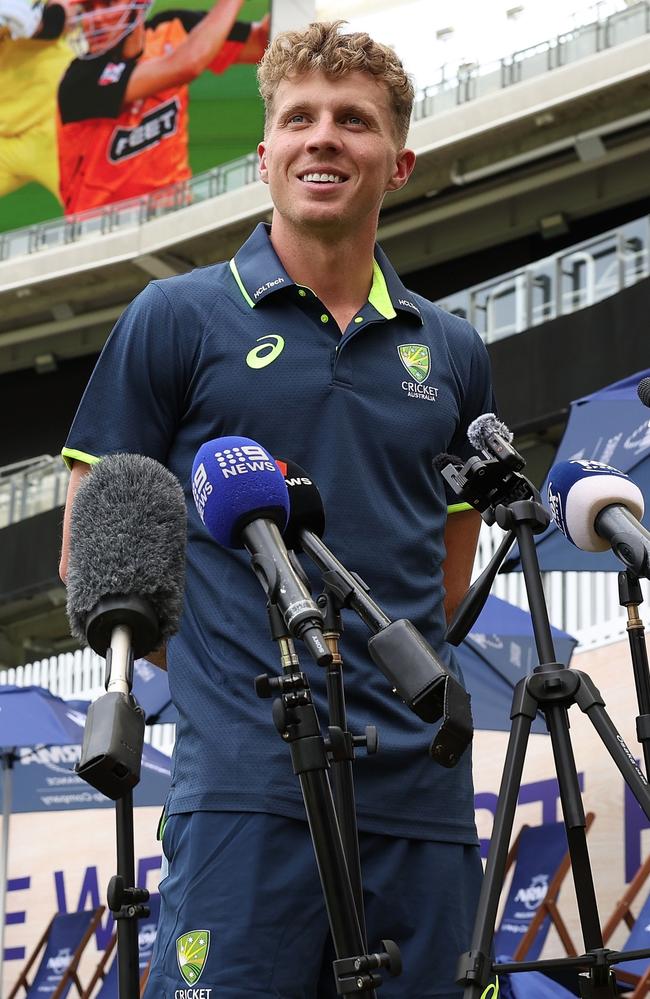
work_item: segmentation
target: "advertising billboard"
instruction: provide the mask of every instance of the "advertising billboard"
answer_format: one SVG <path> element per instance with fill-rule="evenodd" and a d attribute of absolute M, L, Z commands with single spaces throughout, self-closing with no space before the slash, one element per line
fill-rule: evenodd
<path fill-rule="evenodd" d="M 256 85 L 256 65 L 268 40 L 271 0 L 64 0 L 51 0 L 43 9 L 27 0 L 0 0 L 0 79 L 4 96 L 0 110 L 0 232 L 96 208 L 173 184 L 254 150 L 262 134 L 263 112 Z M 198 60 L 205 68 L 187 86 Z"/>

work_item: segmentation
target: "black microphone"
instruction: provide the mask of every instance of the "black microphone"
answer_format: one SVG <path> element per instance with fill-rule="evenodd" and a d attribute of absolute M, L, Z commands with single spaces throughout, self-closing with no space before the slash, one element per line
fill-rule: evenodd
<path fill-rule="evenodd" d="M 649 376 L 642 379 L 638 384 L 637 389 L 637 393 L 640 400 L 645 406 L 650 408 L 650 376 Z"/>
<path fill-rule="evenodd" d="M 342 605 L 355 611 L 373 633 L 368 643 L 368 649 L 372 658 L 400 698 L 425 722 L 434 722 L 444 715 L 445 721 L 431 747 L 431 754 L 441 765 L 454 766 L 471 739 L 472 729 L 468 695 L 445 668 L 433 649 L 410 621 L 403 619 L 392 621 L 370 597 L 365 583 L 354 573 L 348 571 L 318 536 L 324 527 L 325 517 L 320 493 L 309 475 L 297 463 L 283 459 L 275 459 L 285 476 L 290 502 L 290 516 L 284 535 L 287 543 L 297 550 L 302 550 L 312 559 L 335 590 Z M 452 720 L 447 724 L 449 704 L 454 708 Z"/>
<path fill-rule="evenodd" d="M 286 486 L 282 473 L 269 453 L 255 441 L 244 437 L 223 437 L 204 443 L 195 456 L 192 473 L 193 493 L 198 512 L 210 535 L 222 546 L 232 548 L 246 548 L 251 555 L 251 565 L 270 602 L 277 606 L 290 634 L 302 640 L 317 663 L 322 666 L 328 665 L 332 658 L 322 634 L 323 621 L 322 614 L 289 558 L 281 532 L 286 523 L 289 506 Z"/>
<path fill-rule="evenodd" d="M 180 482 L 159 463 L 143 455 L 119 454 L 105 457 L 83 477 L 73 501 L 70 523 L 70 551 L 67 582 L 67 610 L 72 634 L 107 660 L 106 694 L 93 703 L 88 712 L 81 757 L 77 770 L 82 777 L 111 798 L 117 799 L 138 782 L 144 729 L 144 715 L 131 694 L 133 660 L 154 651 L 178 630 L 183 598 L 186 537 L 186 507 Z"/>

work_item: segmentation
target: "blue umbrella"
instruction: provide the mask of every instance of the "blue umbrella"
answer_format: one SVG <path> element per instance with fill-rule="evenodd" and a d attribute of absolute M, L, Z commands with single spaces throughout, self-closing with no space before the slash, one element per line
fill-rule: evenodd
<path fill-rule="evenodd" d="M 70 712 L 65 703 L 44 688 L 34 686 L 18 687 L 8 685 L 0 687 L 0 754 L 3 772 L 2 790 L 3 810 L 2 849 L 0 859 L 0 991 L 2 986 L 4 951 L 4 932 L 8 868 L 9 822 L 12 806 L 12 773 L 17 750 L 38 745 L 69 745 L 78 741 L 80 728 L 70 716 Z"/>
<path fill-rule="evenodd" d="M 470 698 L 475 728 L 502 731 L 509 731 L 512 696 L 515 685 L 539 663 L 529 613 L 491 594 L 487 600 L 471 632 L 456 650 Z M 568 665 L 577 642 L 575 638 L 552 626 L 552 634 L 558 661 Z M 546 733 L 545 723 L 541 715 L 533 723 L 531 731 L 535 733 Z"/>
<path fill-rule="evenodd" d="M 137 659 L 134 664 L 133 693 L 145 713 L 147 724 L 162 723 L 176 723 L 178 718 L 177 712 L 172 702 L 166 672 L 148 662 L 146 659 Z"/>
<path fill-rule="evenodd" d="M 645 495 L 650 495 L 650 411 L 640 401 L 637 394 L 637 384 L 650 374 L 650 369 L 645 369 L 572 403 L 566 430 L 553 463 L 565 460 L 582 458 L 601 461 L 628 474 Z M 535 538 L 540 568 L 544 571 L 620 571 L 624 565 L 609 551 L 598 553 L 583 552 L 572 545 L 552 523 L 547 530 Z M 514 550 L 504 564 L 506 571 L 520 568 L 518 553 Z M 541 489 L 542 501 L 547 505 L 546 494 L 548 478 Z M 650 525 L 650 517 L 647 511 L 643 522 Z"/>
<path fill-rule="evenodd" d="M 1 794 L 3 821 L 2 844 L 2 862 L 0 869 L 0 926 L 4 928 L 9 840 L 9 819 L 12 812 L 53 811 L 103 807 L 114 808 L 114 802 L 83 781 L 72 769 L 79 759 L 88 702 L 79 701 L 63 701 L 42 687 L 16 687 L 0 685 L 0 753 L 4 774 Z M 134 790 L 134 805 L 161 805 L 166 798 L 170 781 L 170 759 L 145 743 L 142 760 L 141 781 Z M 0 939 L 0 984 L 2 981 L 3 939 Z"/>

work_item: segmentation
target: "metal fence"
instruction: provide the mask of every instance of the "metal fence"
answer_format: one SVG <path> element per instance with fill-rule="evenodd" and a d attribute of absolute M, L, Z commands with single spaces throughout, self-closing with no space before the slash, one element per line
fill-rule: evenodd
<path fill-rule="evenodd" d="M 521 332 L 560 316 L 569 314 L 594 304 L 650 276 L 650 216 L 645 216 L 554 255 L 444 298 L 437 303 L 445 310 L 468 319 L 487 343 Z"/>
<path fill-rule="evenodd" d="M 577 27 L 534 46 L 512 53 L 496 62 L 487 64 L 475 63 L 458 67 L 450 79 L 444 66 L 439 72 L 439 80 L 418 93 L 412 119 L 417 122 L 486 95 L 534 78 L 568 64 L 650 33 L 650 0 L 641 0 L 632 6 L 606 13 L 618 4 L 604 1 L 589 9 L 592 23 L 581 23 L 579 13 L 573 16 Z M 252 183 L 258 179 L 256 154 L 251 153 L 178 184 L 155 191 L 148 195 L 67 217 L 0 234 L 0 261 L 66 245 L 80 240 L 93 239 L 112 232 L 138 228 L 150 220 L 210 199 Z"/>
<path fill-rule="evenodd" d="M 0 529 L 11 524 L 62 505 L 65 501 L 69 475 L 62 459 L 44 455 L 0 468 Z"/>
<path fill-rule="evenodd" d="M 441 67 L 438 81 L 424 88 L 414 106 L 413 119 L 418 120 L 439 114 L 494 92 L 534 78 L 543 74 L 637 38 L 650 31 L 650 4 L 645 0 L 625 9 L 608 12 L 599 8 L 613 5 L 597 5 L 595 18 L 589 23 L 578 23 L 570 30 L 489 63 L 469 63 L 458 67 L 450 77 L 446 67 Z M 574 18 L 580 20 L 577 13 Z"/>

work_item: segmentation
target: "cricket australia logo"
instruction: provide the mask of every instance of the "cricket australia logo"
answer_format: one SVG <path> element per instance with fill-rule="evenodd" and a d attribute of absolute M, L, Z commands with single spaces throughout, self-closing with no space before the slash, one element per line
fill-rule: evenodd
<path fill-rule="evenodd" d="M 177 938 L 176 945 L 177 960 L 180 972 L 183 978 L 189 985 L 193 985 L 199 980 L 204 969 L 208 954 L 210 943 L 210 930 L 193 930 Z"/>
<path fill-rule="evenodd" d="M 438 388 L 424 385 L 429 376 L 431 363 L 429 347 L 422 344 L 402 344 L 397 347 L 399 357 L 403 366 L 414 381 L 402 380 L 401 387 L 409 397 L 435 402 L 438 395 Z"/>

